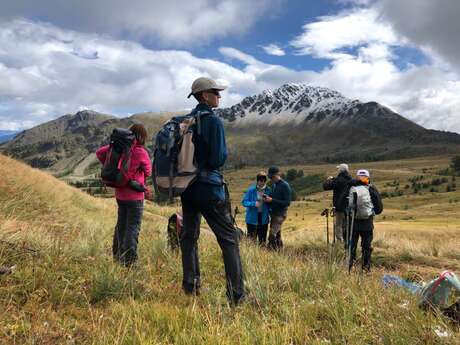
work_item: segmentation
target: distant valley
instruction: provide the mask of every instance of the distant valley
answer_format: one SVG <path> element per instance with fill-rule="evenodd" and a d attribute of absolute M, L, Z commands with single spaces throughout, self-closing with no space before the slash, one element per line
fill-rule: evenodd
<path fill-rule="evenodd" d="M 19 133 L 18 131 L 2 130 L 0 130 L 0 144 L 8 141 L 14 138 L 15 135 Z"/>

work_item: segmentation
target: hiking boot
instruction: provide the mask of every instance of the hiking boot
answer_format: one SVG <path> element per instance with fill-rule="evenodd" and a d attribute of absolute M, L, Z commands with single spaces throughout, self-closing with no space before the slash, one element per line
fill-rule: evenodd
<path fill-rule="evenodd" d="M 201 286 L 199 285 L 187 283 L 183 283 L 183 290 L 186 295 L 191 296 L 199 296 L 200 294 L 200 290 Z"/>
<path fill-rule="evenodd" d="M 362 268 L 363 273 L 366 273 L 367 274 L 371 272 L 371 268 L 370 265 L 363 265 Z"/>
<path fill-rule="evenodd" d="M 230 306 L 235 307 L 244 303 L 247 301 L 247 295 L 244 293 L 238 296 L 234 295 L 233 295 L 231 299 L 228 292 L 227 291 L 227 296 Z"/>

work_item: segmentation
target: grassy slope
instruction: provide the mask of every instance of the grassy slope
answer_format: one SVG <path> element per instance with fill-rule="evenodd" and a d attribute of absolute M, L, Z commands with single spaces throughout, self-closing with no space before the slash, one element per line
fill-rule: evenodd
<path fill-rule="evenodd" d="M 415 268 L 426 275 L 433 274 L 447 268 L 460 272 L 460 222 L 457 216 L 460 203 L 460 191 L 445 193 L 430 193 L 426 191 L 421 194 L 410 194 L 399 197 L 384 199 L 384 214 L 376 218 L 376 228 L 374 238 L 374 256 L 380 264 L 392 269 L 409 270 Z M 323 209 L 330 206 L 332 192 L 323 192 L 310 196 L 307 201 L 295 202 L 290 210 L 287 221 L 284 227 L 286 236 L 295 246 L 308 249 L 309 243 L 320 240 L 325 242 L 325 219 L 319 215 Z M 401 182 L 399 187 L 407 193 L 412 193 L 403 189 L 410 177 L 424 175 L 426 181 L 441 177 L 436 173 L 449 165 L 449 157 L 435 157 L 396 161 L 389 161 L 351 164 L 350 169 L 368 168 L 371 172 L 373 180 L 380 191 L 393 191 L 395 187 L 388 187 L 387 184 L 397 179 Z M 255 175 L 262 168 L 250 168 L 227 174 L 234 200 L 239 200 L 246 187 L 252 183 Z M 301 169 L 307 174 L 334 175 L 335 165 L 320 164 L 322 165 L 297 166 L 285 167 Z M 243 215 L 239 219 L 240 224 L 244 224 Z M 444 184 L 439 190 L 446 190 Z"/>
<path fill-rule="evenodd" d="M 325 194 L 316 195 L 317 201 L 308 202 L 308 208 L 295 204 L 291 214 L 305 210 L 302 223 L 297 217 L 289 217 L 286 234 L 288 247 L 283 254 L 268 253 L 244 242 L 242 252 L 249 295 L 248 303 L 233 310 L 226 305 L 221 255 L 213 238 L 205 231 L 200 242 L 203 282 L 208 290 L 195 300 L 182 295 L 180 289 L 181 273 L 179 257 L 166 251 L 164 236 L 165 218 L 173 209 L 147 205 L 140 240 L 140 264 L 137 270 L 127 271 L 112 263 L 109 250 L 116 209 L 114 201 L 92 198 L 41 172 L 0 155 L 0 239 L 18 243 L 19 247 L 0 244 L 0 265 L 17 264 L 17 272 L 0 278 L 0 303 L 4 311 L 0 320 L 0 343 L 11 344 L 225 344 L 320 344 L 324 343 L 343 344 L 450 344 L 460 342 L 460 336 L 449 328 L 444 320 L 418 310 L 412 297 L 397 289 L 383 290 L 379 281 L 384 268 L 379 267 L 369 276 L 347 275 L 338 257 L 329 261 L 323 239 L 323 220 L 317 216 L 318 210 L 326 205 Z M 396 218 L 376 225 L 390 235 L 401 224 L 407 234 L 414 234 L 410 250 L 423 252 L 418 231 L 430 231 L 428 226 L 423 228 L 408 226 Z M 382 242 L 378 252 L 388 261 L 399 257 L 384 247 L 387 238 L 376 238 Z M 235 200 L 249 180 L 236 184 L 238 172 L 231 175 Z M 451 338 L 438 338 L 433 331 L 437 327 L 450 330 Z M 39 249 L 39 254 L 34 256 L 23 251 L 23 244 Z M 394 199 L 387 210 L 388 214 L 397 209 L 400 201 Z M 408 274 L 408 269 L 397 266 L 397 273 Z M 451 233 L 458 238 L 458 225 Z M 330 167 L 311 167 L 324 171 Z M 310 229 L 307 233 L 300 231 L 303 227 Z M 426 224 L 437 217 L 422 221 Z M 416 270 L 417 262 L 409 269 Z"/>

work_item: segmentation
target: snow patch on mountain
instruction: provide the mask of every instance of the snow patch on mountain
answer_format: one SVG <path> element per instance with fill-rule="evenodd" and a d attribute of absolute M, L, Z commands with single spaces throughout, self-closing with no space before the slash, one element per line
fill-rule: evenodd
<path fill-rule="evenodd" d="M 304 84 L 290 83 L 284 85 L 277 89 L 273 90 L 266 90 L 257 95 L 246 97 L 239 103 L 229 108 L 223 109 L 219 111 L 221 116 L 231 122 L 236 126 L 241 125 L 246 125 L 252 123 L 263 123 L 271 125 L 293 123 L 300 123 L 306 120 L 314 120 L 321 121 L 326 118 L 332 121 L 331 116 L 336 116 L 347 113 L 361 102 L 354 100 L 350 100 L 338 92 L 324 87 L 315 87 Z"/>

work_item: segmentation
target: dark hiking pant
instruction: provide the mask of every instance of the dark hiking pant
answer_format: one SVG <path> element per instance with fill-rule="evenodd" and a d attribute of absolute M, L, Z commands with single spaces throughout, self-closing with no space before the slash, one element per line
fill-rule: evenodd
<path fill-rule="evenodd" d="M 118 217 L 113 239 L 113 243 L 112 250 L 114 259 L 124 265 L 129 266 L 137 261 L 137 251 L 138 239 L 140 230 L 143 211 L 143 200 L 129 201 L 117 200 L 118 208 Z"/>
<path fill-rule="evenodd" d="M 262 215 L 260 212 L 258 215 L 258 224 L 247 224 L 248 237 L 254 240 L 255 242 L 258 238 L 259 245 L 264 245 L 266 244 L 268 228 L 268 224 L 262 224 Z"/>
<path fill-rule="evenodd" d="M 183 223 L 183 227 L 180 239 L 180 243 L 182 255 L 183 277 L 183 287 L 185 292 L 189 294 L 197 293 L 201 285 L 198 249 L 198 241 L 200 230 L 201 215 L 203 215 L 214 234 L 222 251 L 226 276 L 227 296 L 232 303 L 237 303 L 245 296 L 243 277 L 243 272 L 239 250 L 238 235 L 226 206 L 225 201 L 201 201 L 188 199 L 182 196 Z"/>
<path fill-rule="evenodd" d="M 373 217 L 365 220 L 354 220 L 353 233 L 351 239 L 351 258 L 353 263 L 356 258 L 356 253 L 359 237 L 361 237 L 362 259 L 362 269 L 366 271 L 370 271 L 371 265 L 372 244 L 373 236 Z"/>
<path fill-rule="evenodd" d="M 282 225 L 286 219 L 286 215 L 272 215 L 271 219 L 270 228 L 270 232 L 268 242 L 268 248 L 271 249 L 278 250 L 282 248 L 283 247 L 283 243 L 282 239 L 281 234 Z"/>

